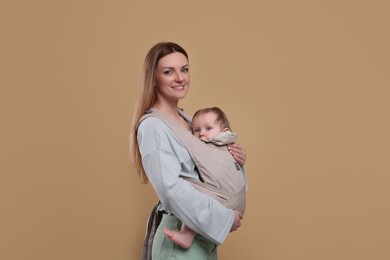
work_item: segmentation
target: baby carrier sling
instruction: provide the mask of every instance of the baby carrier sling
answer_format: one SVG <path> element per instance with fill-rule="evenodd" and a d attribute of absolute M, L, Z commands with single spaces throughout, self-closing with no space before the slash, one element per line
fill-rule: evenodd
<path fill-rule="evenodd" d="M 194 137 L 190 131 L 186 130 L 170 117 L 159 111 L 154 109 L 149 109 L 139 122 L 149 117 L 156 117 L 163 121 L 183 144 L 188 151 L 198 170 L 200 176 L 200 180 L 192 178 L 184 177 L 182 178 L 191 183 L 196 189 L 208 195 L 217 200 L 228 208 L 237 210 L 243 215 L 245 211 L 246 195 L 246 182 L 244 173 L 239 165 L 232 156 L 224 143 L 205 143 Z M 191 123 L 191 118 L 182 109 L 178 109 L 178 113 L 188 122 Z"/>
<path fill-rule="evenodd" d="M 202 181 L 190 178 L 183 178 L 192 184 L 198 190 L 216 199 L 228 208 L 236 209 L 244 215 L 246 198 L 246 181 L 244 173 L 241 168 L 226 149 L 226 145 L 221 143 L 219 147 L 213 144 L 208 144 L 204 143 L 195 137 L 188 131 L 184 129 L 168 116 L 162 113 L 157 110 L 149 109 L 139 121 L 138 125 L 145 119 L 152 116 L 158 118 L 164 122 L 184 145 L 188 151 L 196 166 L 200 175 Z M 149 217 L 141 255 L 141 260 L 151 260 L 153 239 L 157 228 L 162 218 L 163 213 L 159 210 L 160 206 L 160 202 L 158 202 L 151 212 Z M 191 117 L 185 113 L 182 109 L 178 109 L 178 113 L 189 123 L 192 121 Z"/>

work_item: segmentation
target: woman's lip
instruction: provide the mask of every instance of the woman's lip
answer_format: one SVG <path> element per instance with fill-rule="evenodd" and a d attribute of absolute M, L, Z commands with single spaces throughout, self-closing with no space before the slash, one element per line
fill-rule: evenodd
<path fill-rule="evenodd" d="M 176 89 L 180 88 L 184 88 L 185 86 L 186 85 L 182 85 L 178 86 L 172 86 L 172 88 Z"/>

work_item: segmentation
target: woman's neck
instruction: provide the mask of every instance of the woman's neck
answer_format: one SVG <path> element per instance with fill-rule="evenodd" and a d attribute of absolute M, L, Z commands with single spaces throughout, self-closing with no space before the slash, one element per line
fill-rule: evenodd
<path fill-rule="evenodd" d="M 171 104 L 165 103 L 157 102 L 151 107 L 158 110 L 168 115 L 173 118 L 184 128 L 188 130 L 189 128 L 190 130 L 190 125 L 185 120 L 178 112 L 178 102 L 174 103 L 169 103 Z"/>
<path fill-rule="evenodd" d="M 177 112 L 178 102 L 172 103 L 158 102 L 158 101 L 153 105 L 153 109 L 154 108 L 162 112 L 171 116 L 175 117 L 179 114 Z"/>

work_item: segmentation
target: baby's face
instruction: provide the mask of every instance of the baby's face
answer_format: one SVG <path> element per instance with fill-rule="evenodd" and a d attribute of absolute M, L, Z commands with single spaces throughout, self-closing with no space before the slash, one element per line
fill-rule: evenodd
<path fill-rule="evenodd" d="M 219 133 L 223 131 L 221 128 L 220 124 L 216 121 L 217 115 L 213 113 L 205 113 L 207 114 L 202 114 L 196 117 L 192 120 L 192 125 L 193 135 L 203 141 L 206 141 L 212 138 Z"/>

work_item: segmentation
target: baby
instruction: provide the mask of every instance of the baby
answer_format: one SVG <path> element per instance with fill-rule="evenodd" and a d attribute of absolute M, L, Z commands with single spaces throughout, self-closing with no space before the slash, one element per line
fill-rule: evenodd
<path fill-rule="evenodd" d="M 229 144 L 234 142 L 236 138 L 236 134 L 231 132 L 229 122 L 225 114 L 222 110 L 216 107 L 202 109 L 197 111 L 194 116 L 192 122 L 192 131 L 193 135 L 202 141 L 208 143 L 214 144 L 218 146 L 225 146 Z M 169 239 L 183 248 L 188 249 L 191 245 L 194 238 L 197 233 L 183 223 L 180 231 L 172 231 L 165 227 L 164 232 Z M 240 206 L 241 209 L 246 206 Z M 229 153 L 227 149 L 226 148 L 226 152 Z M 238 167 L 236 166 L 232 165 L 232 167 Z"/>

